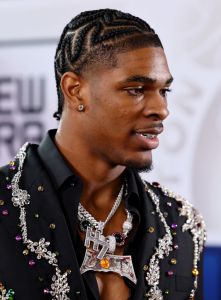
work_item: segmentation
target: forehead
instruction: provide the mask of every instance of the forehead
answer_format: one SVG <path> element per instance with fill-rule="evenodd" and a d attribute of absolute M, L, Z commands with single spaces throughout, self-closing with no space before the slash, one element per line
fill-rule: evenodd
<path fill-rule="evenodd" d="M 117 54 L 117 64 L 114 69 L 117 74 L 119 79 L 125 77 L 129 77 L 135 75 L 142 76 L 146 76 L 153 79 L 163 81 L 167 81 L 171 76 L 168 65 L 166 57 L 164 51 L 161 47 L 146 47 L 144 48 L 140 48 L 138 49 Z"/>

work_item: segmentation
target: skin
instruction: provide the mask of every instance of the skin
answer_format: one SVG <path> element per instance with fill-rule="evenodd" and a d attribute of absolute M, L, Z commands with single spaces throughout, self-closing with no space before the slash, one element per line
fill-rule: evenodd
<path fill-rule="evenodd" d="M 99 66 L 90 69 L 86 74 L 79 76 L 70 72 L 65 73 L 61 80 L 61 86 L 64 96 L 64 107 L 61 119 L 55 139 L 57 146 L 72 168 L 82 179 L 84 187 L 80 202 L 98 220 L 105 220 L 116 198 L 123 180 L 122 175 L 127 166 L 138 168 L 150 167 L 152 163 L 152 150 L 158 146 L 158 138 L 147 139 L 136 133 L 144 133 L 161 134 L 163 127 L 163 122 L 168 115 L 166 94 L 172 79 L 163 49 L 159 47 L 148 47 L 117 54 L 117 67 L 110 68 Z M 126 300 L 129 296 L 129 290 L 121 277 L 112 273 L 100 273 L 96 275 L 101 299 L 110 300 Z M 123 201 L 117 212 L 105 228 L 104 234 L 110 234 L 116 231 L 122 231 L 122 225 L 126 217 Z M 78 104 L 83 104 L 85 108 L 83 112 L 78 111 Z M 118 248 L 116 254 L 123 254 L 123 248 Z M 84 235 L 80 233 L 83 239 Z"/>

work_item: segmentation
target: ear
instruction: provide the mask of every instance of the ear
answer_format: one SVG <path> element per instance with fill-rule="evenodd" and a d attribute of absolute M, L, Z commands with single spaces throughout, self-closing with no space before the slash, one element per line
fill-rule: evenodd
<path fill-rule="evenodd" d="M 64 100 L 68 102 L 68 104 L 75 108 L 80 104 L 82 104 L 81 89 L 83 85 L 83 79 L 78 75 L 72 72 L 67 72 L 62 75 L 60 83 L 62 91 L 64 96 Z"/>

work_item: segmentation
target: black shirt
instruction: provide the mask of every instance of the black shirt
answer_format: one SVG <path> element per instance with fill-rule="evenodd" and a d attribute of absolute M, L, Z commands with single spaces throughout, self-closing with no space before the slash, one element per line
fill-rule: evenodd
<path fill-rule="evenodd" d="M 39 155 L 44 165 L 59 196 L 61 208 L 65 216 L 73 243 L 75 247 L 79 265 L 81 266 L 84 256 L 85 248 L 81 240 L 78 235 L 78 229 L 77 231 L 78 222 L 77 218 L 74 218 L 76 215 L 83 185 L 81 180 L 74 172 L 59 151 L 54 142 L 55 130 L 50 130 L 43 141 L 41 143 L 38 148 Z M 139 244 L 139 232 L 141 201 L 133 172 L 129 168 L 125 172 L 125 177 L 128 185 L 127 196 L 125 199 L 125 206 L 133 215 L 134 223 L 137 227 L 133 230 L 132 239 L 130 235 L 124 254 L 127 255 L 132 255 L 134 268 L 136 274 L 136 249 Z M 99 299 L 99 291 L 94 273 L 90 271 L 83 274 L 82 276 L 87 289 L 88 299 Z M 125 277 L 125 281 L 131 291 L 132 296 L 135 285 Z M 135 241 L 135 237 L 138 242 Z"/>

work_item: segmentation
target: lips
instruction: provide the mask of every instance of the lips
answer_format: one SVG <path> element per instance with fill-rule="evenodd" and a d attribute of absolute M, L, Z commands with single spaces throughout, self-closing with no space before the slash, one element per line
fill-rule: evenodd
<path fill-rule="evenodd" d="M 146 150 L 150 150 L 154 149 L 158 147 L 159 143 L 158 135 L 163 132 L 163 126 L 161 125 L 153 127 L 139 129 L 135 130 L 135 135 L 139 146 L 146 149 Z"/>
<path fill-rule="evenodd" d="M 156 136 L 162 133 L 163 131 L 163 124 L 161 123 L 154 126 L 155 125 L 153 125 L 149 127 L 136 129 L 135 132 L 137 134 L 141 134 L 145 136 L 149 136 L 151 139 L 151 136 Z"/>

